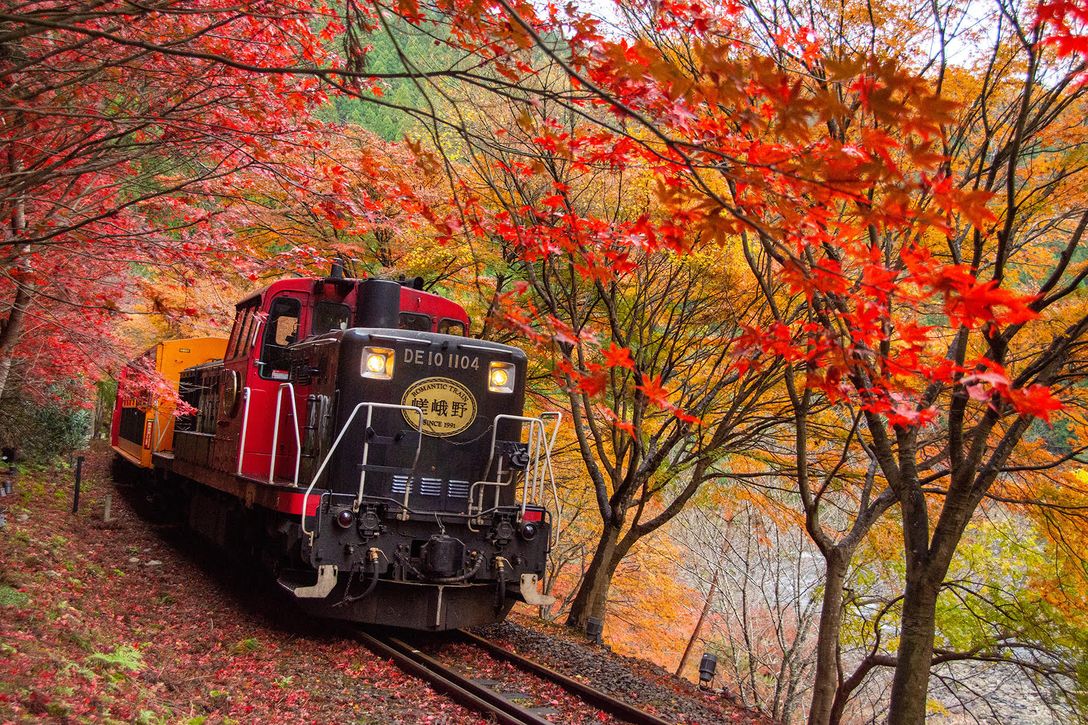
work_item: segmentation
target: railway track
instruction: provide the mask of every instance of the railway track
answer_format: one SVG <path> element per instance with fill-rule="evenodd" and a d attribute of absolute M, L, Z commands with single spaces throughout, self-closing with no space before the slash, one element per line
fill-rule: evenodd
<path fill-rule="evenodd" d="M 549 706 L 535 707 L 522 704 L 524 696 L 500 692 L 493 688 L 494 682 L 472 678 L 396 636 L 365 632 L 359 629 L 351 629 L 351 636 L 379 655 L 390 659 L 405 671 L 427 681 L 437 690 L 465 706 L 493 718 L 503 725 L 553 725 L 557 722 L 567 722 L 563 714 Z M 462 642 L 484 651 L 493 658 L 506 661 L 530 676 L 554 685 L 579 700 L 612 716 L 616 721 L 638 725 L 667 725 L 665 721 L 612 696 L 508 650 L 490 641 L 467 632 L 457 631 L 453 635 Z"/>

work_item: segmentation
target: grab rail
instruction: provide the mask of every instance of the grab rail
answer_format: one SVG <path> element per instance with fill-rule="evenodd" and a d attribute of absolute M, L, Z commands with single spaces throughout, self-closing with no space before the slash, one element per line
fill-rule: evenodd
<path fill-rule="evenodd" d="M 414 411 L 419 422 L 417 430 L 419 434 L 412 469 L 413 475 L 417 465 L 421 450 L 422 440 L 423 413 L 421 407 L 363 401 L 356 405 L 317 470 L 311 482 L 303 495 L 301 519 L 302 527 L 302 533 L 310 537 L 311 545 L 316 532 L 307 530 L 306 525 L 306 515 L 308 499 L 329 461 L 341 442 L 359 410 L 364 407 L 368 408 L 366 427 L 370 428 L 374 408 L 396 409 Z M 369 450 L 369 441 L 364 438 L 363 457 L 363 467 L 360 476 L 359 491 L 355 501 L 356 509 L 362 500 Z M 405 516 L 407 511 L 409 487 L 405 495 Z"/>
<path fill-rule="evenodd" d="M 523 516 L 529 502 L 540 503 L 545 493 L 546 483 L 550 483 L 555 509 L 554 543 L 558 543 L 561 514 L 557 490 L 550 456 L 561 424 L 561 412 L 549 410 L 538 417 L 531 417 L 500 414 L 494 417 L 489 455 L 484 475 L 488 474 L 495 459 L 499 422 L 505 419 L 530 425 L 526 445 L 529 459 L 526 465 L 520 510 Z M 475 514 L 480 515 L 484 509 L 484 487 L 491 486 L 495 488 L 495 508 L 499 505 L 500 490 L 513 482 L 513 471 L 509 481 L 491 481 L 483 480 L 474 482 L 470 488 L 468 500 L 468 515 L 473 516 L 473 501 L 477 487 L 481 488 Z M 545 419 L 554 419 L 550 437 L 546 428 Z M 501 460 L 495 479 L 501 479 Z"/>
<path fill-rule="evenodd" d="M 240 436 L 240 441 L 236 473 L 238 476 L 242 475 L 243 460 L 245 451 L 247 437 L 249 417 L 251 392 L 251 388 L 247 386 L 243 388 L 243 396 L 244 404 L 242 426 Z"/>
<path fill-rule="evenodd" d="M 292 383 L 283 383 L 278 387 L 276 406 L 268 482 L 274 484 L 274 475 L 277 456 L 278 435 L 279 431 L 282 397 L 284 390 L 288 390 L 290 394 L 291 412 L 294 423 L 294 431 L 296 448 L 294 477 L 291 483 L 297 487 L 299 474 L 301 455 L 301 443 L 294 389 Z"/>

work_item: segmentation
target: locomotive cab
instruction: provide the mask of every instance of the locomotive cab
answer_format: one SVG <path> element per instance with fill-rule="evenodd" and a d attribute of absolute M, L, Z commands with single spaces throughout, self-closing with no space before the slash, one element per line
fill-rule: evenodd
<path fill-rule="evenodd" d="M 394 281 L 332 277 L 316 280 L 285 280 L 241 302 L 223 362 L 190 369 L 183 374 L 181 394 L 198 412 L 179 429 L 170 471 L 229 494 L 247 510 L 230 514 L 214 500 L 193 501 L 189 523 L 213 538 L 226 539 L 229 532 L 259 518 L 265 559 L 273 562 L 281 583 L 309 610 L 324 615 L 373 623 L 439 630 L 500 620 L 517 599 L 540 605 L 550 602 L 535 589 L 544 570 L 553 524 L 543 498 L 554 496 L 549 457 L 559 415 L 524 416 L 525 354 L 511 346 L 464 337 L 469 321 L 462 308 L 449 300 Z"/>

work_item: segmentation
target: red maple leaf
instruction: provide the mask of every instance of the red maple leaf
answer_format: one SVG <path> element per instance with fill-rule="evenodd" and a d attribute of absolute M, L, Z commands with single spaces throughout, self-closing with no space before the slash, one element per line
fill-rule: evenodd
<path fill-rule="evenodd" d="M 1035 319 L 1039 314 L 1029 307 L 1034 298 L 1001 288 L 996 281 L 966 285 L 948 295 L 946 302 L 946 312 L 954 325 L 961 325 L 971 328 L 991 321 L 1007 324 L 1017 324 Z"/>
<path fill-rule="evenodd" d="M 601 393 L 604 389 L 607 381 L 604 373 L 596 373 L 578 376 L 576 386 L 578 390 L 585 393 L 590 396 L 595 396 Z"/>
<path fill-rule="evenodd" d="M 1040 384 L 1034 384 L 1022 389 L 1009 389 L 1003 394 L 1020 414 L 1042 419 L 1049 425 L 1051 424 L 1051 414 L 1063 408 L 1062 402 L 1055 398 L 1048 387 Z"/>
<path fill-rule="evenodd" d="M 628 348 L 620 347 L 612 342 L 607 349 L 603 349 L 602 353 L 604 357 L 605 365 L 609 367 L 621 367 L 629 369 L 633 369 L 635 365 Z"/>
<path fill-rule="evenodd" d="M 643 376 L 642 383 L 635 386 L 639 391 L 643 393 L 650 402 L 663 409 L 671 409 L 672 407 L 668 400 L 668 390 L 662 385 L 661 376 Z"/>

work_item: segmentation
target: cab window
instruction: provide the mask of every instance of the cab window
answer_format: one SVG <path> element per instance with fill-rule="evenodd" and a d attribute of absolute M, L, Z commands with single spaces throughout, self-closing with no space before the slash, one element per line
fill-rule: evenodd
<path fill-rule="evenodd" d="M 438 324 L 438 333 L 443 334 L 461 336 L 465 336 L 465 326 L 462 321 L 449 318 L 443 318 Z"/>
<path fill-rule="evenodd" d="M 351 311 L 347 305 L 325 301 L 318 301 L 314 308 L 312 329 L 311 334 L 316 335 L 335 330 L 345 329 L 350 325 Z"/>
<path fill-rule="evenodd" d="M 225 359 L 230 359 L 235 357 L 238 343 L 238 339 L 240 335 L 244 320 L 244 311 L 239 310 L 233 325 L 228 344 Z"/>
<path fill-rule="evenodd" d="M 430 332 L 433 328 L 432 318 L 428 315 L 419 313 L 401 312 L 399 318 L 399 329 Z"/>
<path fill-rule="evenodd" d="M 279 297 L 273 301 L 266 321 L 259 370 L 262 377 L 273 379 L 287 379 L 289 367 L 287 348 L 297 341 L 301 307 L 300 300 L 288 297 Z"/>
<path fill-rule="evenodd" d="M 225 359 L 231 359 L 246 355 L 252 337 L 255 318 L 255 307 L 251 306 L 238 311 L 230 339 Z"/>
<path fill-rule="evenodd" d="M 256 307 L 247 309 L 245 323 L 239 343 L 237 354 L 240 357 L 247 357 L 251 352 L 250 348 L 255 343 L 255 336 L 258 325 L 258 311 Z"/>

